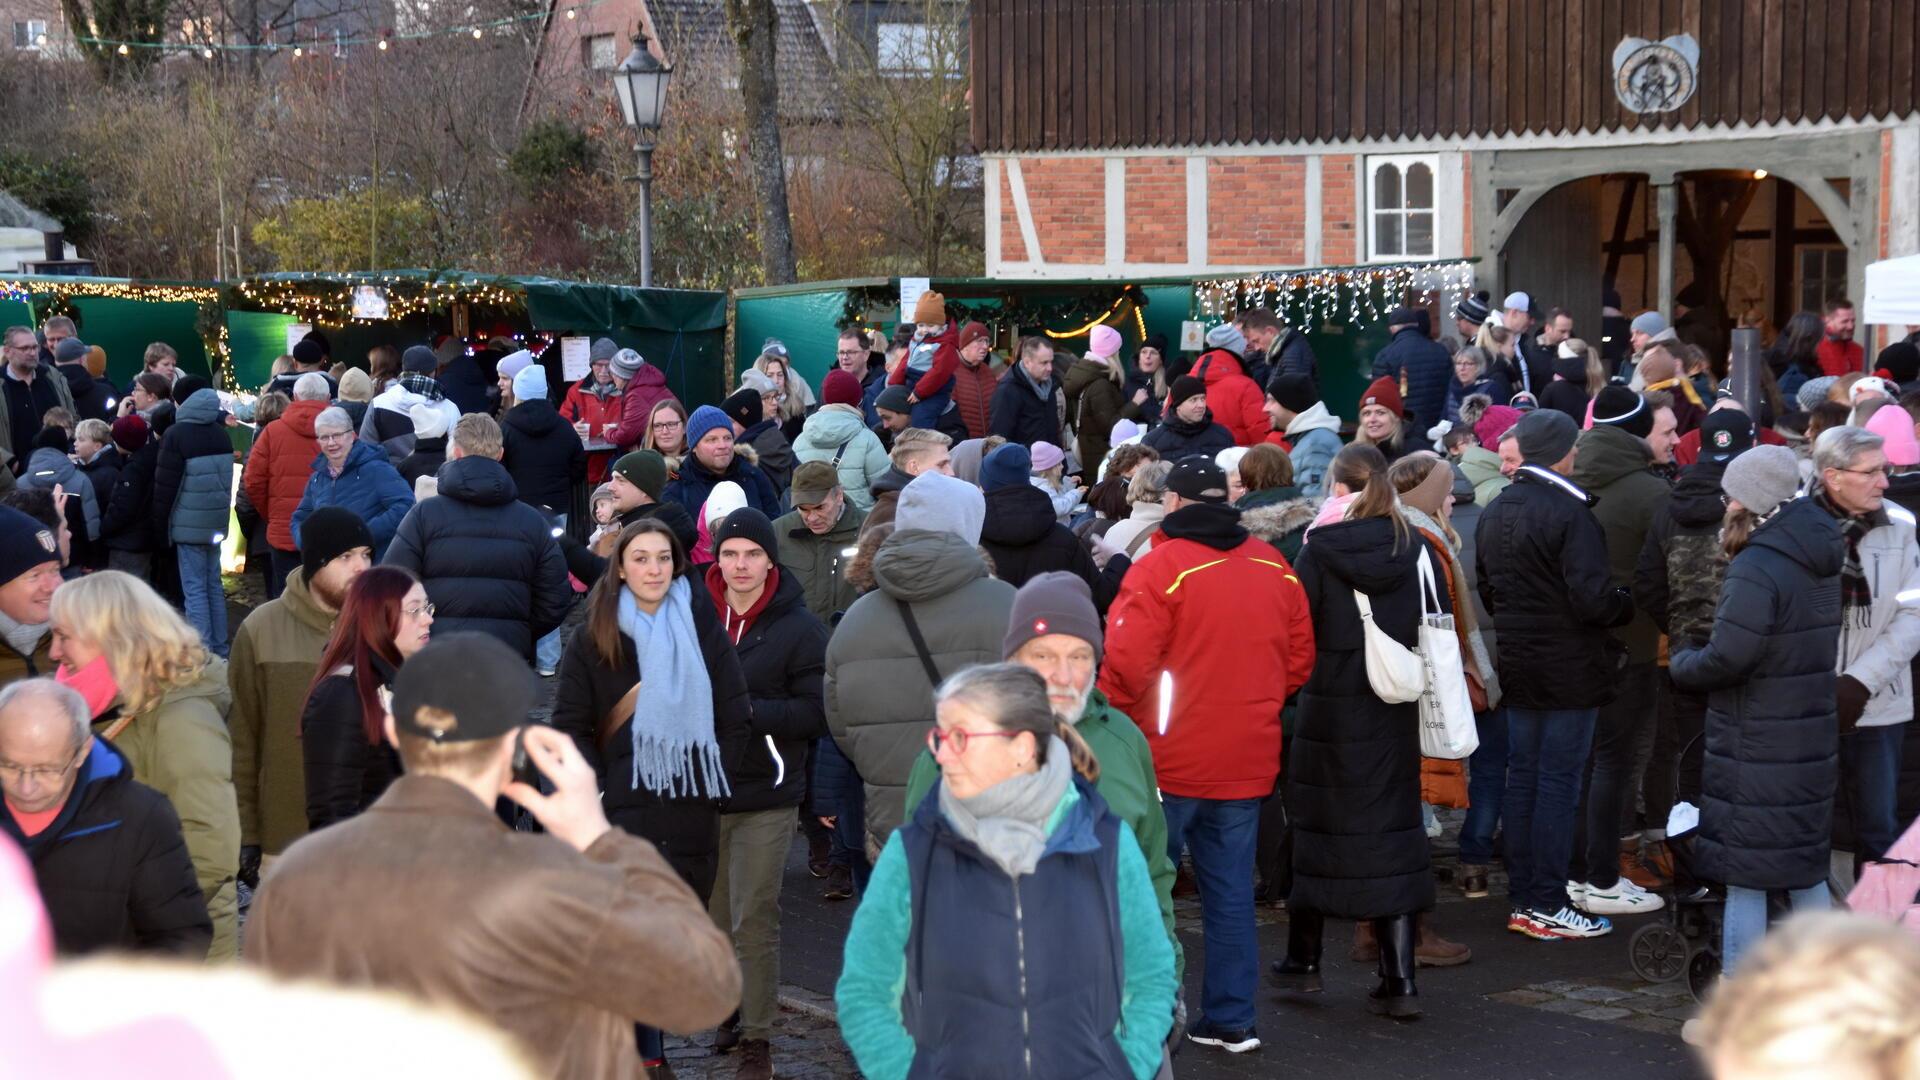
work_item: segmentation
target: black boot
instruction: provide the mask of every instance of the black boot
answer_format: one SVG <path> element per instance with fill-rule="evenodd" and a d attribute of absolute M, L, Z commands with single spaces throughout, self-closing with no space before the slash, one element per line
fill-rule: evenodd
<path fill-rule="evenodd" d="M 1324 932 L 1324 919 L 1320 913 L 1295 908 L 1290 910 L 1287 957 L 1270 966 L 1270 980 L 1277 988 L 1304 993 L 1317 993 L 1323 990 L 1321 966 Z"/>
<path fill-rule="evenodd" d="M 1399 1019 L 1412 1019 L 1422 1014 L 1414 979 L 1416 964 L 1415 926 L 1413 915 L 1401 915 L 1374 920 L 1375 935 L 1379 946 L 1379 964 L 1380 984 L 1370 995 L 1370 1004 L 1377 1013 Z"/>

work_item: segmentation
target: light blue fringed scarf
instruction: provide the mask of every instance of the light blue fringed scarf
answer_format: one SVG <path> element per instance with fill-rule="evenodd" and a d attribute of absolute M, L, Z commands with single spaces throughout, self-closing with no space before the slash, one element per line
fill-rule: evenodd
<path fill-rule="evenodd" d="M 711 680 L 693 623 L 689 580 L 685 576 L 675 579 L 664 602 L 653 616 L 641 611 L 629 590 L 620 590 L 618 613 L 619 628 L 633 642 L 641 678 L 631 727 L 633 755 L 632 785 L 665 797 L 722 797 L 730 793 L 716 737 Z"/>

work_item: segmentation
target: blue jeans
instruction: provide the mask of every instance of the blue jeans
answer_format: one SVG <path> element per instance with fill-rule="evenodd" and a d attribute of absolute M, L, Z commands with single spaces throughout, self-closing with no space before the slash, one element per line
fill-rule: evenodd
<path fill-rule="evenodd" d="M 209 651 L 225 659 L 228 654 L 227 614 L 221 580 L 220 551 L 218 545 L 181 543 L 176 546 L 184 604 L 184 614 L 188 622 L 198 631 Z"/>
<path fill-rule="evenodd" d="M 1496 708 L 1475 716 L 1479 746 L 1469 758 L 1469 807 L 1464 818 L 1459 841 L 1459 859 L 1462 864 L 1484 866 L 1491 862 L 1493 839 L 1501 817 L 1507 781 L 1508 757 L 1507 717 L 1504 709 Z"/>
<path fill-rule="evenodd" d="M 536 641 L 536 655 L 537 669 L 543 673 L 556 671 L 562 654 L 562 631 L 557 628 Z"/>
<path fill-rule="evenodd" d="M 1190 852 L 1202 903 L 1205 961 L 1199 1018 L 1228 1031 L 1254 1026 L 1254 996 L 1258 972 L 1253 889 L 1253 873 L 1261 799 L 1215 800 L 1162 794 L 1170 857 L 1177 867 L 1183 851 Z"/>
<path fill-rule="evenodd" d="M 1727 894 L 1723 922 L 1722 959 L 1722 974 L 1734 974 L 1745 951 L 1765 935 L 1768 925 L 1768 890 L 1729 885 L 1726 889 Z M 1827 884 L 1823 881 L 1816 885 L 1789 891 L 1791 906 L 1795 913 L 1829 909 L 1831 905 L 1831 895 Z"/>
<path fill-rule="evenodd" d="M 941 390 L 926 398 L 921 399 L 912 405 L 910 413 L 910 426 L 927 430 L 934 430 L 940 418 L 946 411 L 952 400 L 952 391 L 957 379 L 952 379 Z M 909 387 L 917 381 L 918 376 L 910 372 L 908 378 Z"/>
<path fill-rule="evenodd" d="M 1536 710 L 1508 707 L 1508 780 L 1504 808 L 1506 823 L 1505 857 L 1510 879 L 1509 890 L 1514 908 L 1556 912 L 1569 904 L 1565 886 L 1571 856 L 1583 771 L 1588 760 L 1598 709 Z"/>
<path fill-rule="evenodd" d="M 1858 728 L 1842 737 L 1840 743 L 1843 789 L 1848 799 L 1856 837 L 1854 847 L 1856 872 L 1865 862 L 1882 857 L 1898 838 L 1903 828 L 1897 814 L 1896 797 L 1906 723 Z"/>

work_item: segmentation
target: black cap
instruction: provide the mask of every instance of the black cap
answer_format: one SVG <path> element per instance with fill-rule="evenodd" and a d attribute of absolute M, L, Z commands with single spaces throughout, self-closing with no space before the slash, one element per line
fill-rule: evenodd
<path fill-rule="evenodd" d="M 1206 384 L 1202 379 L 1191 375 L 1182 375 L 1175 379 L 1171 385 L 1166 405 L 1169 410 L 1177 409 L 1179 405 L 1196 396 L 1204 396 L 1206 392 Z"/>
<path fill-rule="evenodd" d="M 392 710 L 397 731 L 443 743 L 473 742 L 501 737 L 526 724 L 537 695 L 532 674 L 524 657 L 492 635 L 469 631 L 438 636 L 402 665 L 393 685 Z"/>
<path fill-rule="evenodd" d="M 1717 463 L 1724 463 L 1754 446 L 1755 432 L 1751 417 L 1740 409 L 1722 408 L 1709 413 L 1700 424 L 1700 459 Z"/>
<path fill-rule="evenodd" d="M 762 396 L 760 392 L 750 387 L 743 387 L 724 399 L 720 406 L 721 411 L 743 428 L 751 427 L 761 421 L 763 408 Z"/>
<path fill-rule="evenodd" d="M 1421 322 L 1420 316 L 1414 309 L 1404 306 L 1398 306 L 1391 310 L 1387 319 L 1386 324 L 1390 330 L 1401 327 L 1412 326 L 1418 326 Z"/>
<path fill-rule="evenodd" d="M 376 552 L 376 545 L 369 528 L 358 514 L 344 506 L 332 505 L 313 511 L 301 525 L 300 548 L 305 581 L 310 586 L 315 576 L 326 564 L 358 547 L 368 548 L 370 557 Z"/>
<path fill-rule="evenodd" d="M 1225 504 L 1228 497 L 1227 479 L 1223 469 L 1206 456 L 1196 455 L 1179 459 L 1174 464 L 1167 480 L 1167 489 L 1184 498 L 1204 503 Z"/>
<path fill-rule="evenodd" d="M 761 547 L 773 561 L 778 562 L 779 556 L 776 534 L 771 521 L 760 511 L 751 507 L 743 507 L 730 512 L 711 531 L 711 548 L 716 560 L 725 541 L 732 539 L 744 539 Z"/>
<path fill-rule="evenodd" d="M 1320 400 L 1319 392 L 1311 375 L 1299 372 L 1277 374 L 1268 384 L 1267 392 L 1280 405 L 1292 413 L 1303 413 Z"/>

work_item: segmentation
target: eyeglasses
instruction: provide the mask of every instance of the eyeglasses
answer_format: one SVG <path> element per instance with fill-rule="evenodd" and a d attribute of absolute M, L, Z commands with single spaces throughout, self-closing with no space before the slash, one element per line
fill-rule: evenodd
<path fill-rule="evenodd" d="M 1021 732 L 990 732 L 984 731 L 974 732 L 959 728 L 949 729 L 943 732 L 938 726 L 929 729 L 927 740 L 928 748 L 937 755 L 945 743 L 951 742 L 956 754 L 965 754 L 970 738 L 1014 738 Z"/>
<path fill-rule="evenodd" d="M 656 430 L 670 430 L 679 428 L 683 426 L 683 422 L 679 420 L 669 420 L 667 421 L 657 421 L 651 426 Z"/>
<path fill-rule="evenodd" d="M 1895 467 L 1889 464 L 1876 469 L 1861 469 L 1845 468 L 1835 470 L 1848 473 L 1865 476 L 1881 475 L 1890 478 L 1895 474 Z"/>
<path fill-rule="evenodd" d="M 349 437 L 353 433 L 349 432 L 335 432 L 331 433 L 316 433 L 316 442 L 329 442 L 343 440 Z"/>
<path fill-rule="evenodd" d="M 85 746 L 84 742 L 77 748 L 65 763 L 57 767 L 26 767 L 6 762 L 0 762 L 0 776 L 10 777 L 17 782 L 29 779 L 46 782 L 54 782 L 71 770 L 79 760 L 81 752 Z"/>
<path fill-rule="evenodd" d="M 429 602 L 419 606 L 405 607 L 401 610 L 408 617 L 417 619 L 426 616 L 432 616 L 437 609 L 433 603 Z"/>

